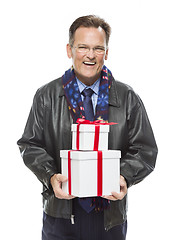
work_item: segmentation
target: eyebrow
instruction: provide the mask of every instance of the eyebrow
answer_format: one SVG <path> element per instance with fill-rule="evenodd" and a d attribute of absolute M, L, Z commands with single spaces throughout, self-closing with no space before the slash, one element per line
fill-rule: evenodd
<path fill-rule="evenodd" d="M 80 43 L 79 42 L 78 46 L 84 46 L 89 47 L 89 45 Z M 97 45 L 93 47 L 95 48 L 100 47 L 100 48 L 104 48 L 106 47 L 101 45 Z"/>

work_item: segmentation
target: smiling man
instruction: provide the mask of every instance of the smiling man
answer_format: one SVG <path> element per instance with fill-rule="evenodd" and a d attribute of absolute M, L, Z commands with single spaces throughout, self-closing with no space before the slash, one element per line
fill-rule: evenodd
<path fill-rule="evenodd" d="M 71 40 L 70 44 L 67 45 L 67 49 L 68 57 L 73 59 L 72 60 L 74 69 L 76 77 L 82 82 L 87 85 L 91 85 L 100 77 L 102 69 L 104 64 L 104 60 L 107 60 L 108 52 L 108 50 L 106 40 L 106 34 L 104 30 L 99 26 L 98 28 L 92 27 L 89 28 L 85 27 L 79 27 L 76 31 L 74 36 L 75 40 L 76 41 Z"/>
<path fill-rule="evenodd" d="M 18 142 L 24 162 L 34 173 L 43 185 L 43 207 L 44 211 L 43 220 L 42 240 L 49 240 L 62 239 L 71 240 L 125 240 L 127 229 L 127 192 L 129 187 L 140 182 L 154 170 L 157 153 L 157 147 L 149 121 L 143 104 L 138 95 L 134 92 L 132 88 L 125 84 L 115 80 L 111 72 L 104 64 L 108 57 L 108 46 L 111 29 L 109 25 L 102 19 L 93 15 L 79 17 L 74 21 L 69 30 L 69 42 L 67 45 L 67 56 L 72 59 L 72 68 L 66 71 L 62 77 L 51 82 L 40 88 L 35 95 L 32 108 L 22 137 Z M 63 192 L 61 187 L 63 182 L 67 181 L 67 177 L 61 174 L 61 169 L 60 150 L 65 149 L 71 149 L 71 124 L 76 122 L 77 118 L 85 118 L 91 121 L 101 119 L 118 124 L 111 128 L 109 135 L 109 149 L 121 150 L 122 153 L 120 173 L 120 193 L 113 192 L 108 196 L 81 199 Z"/>

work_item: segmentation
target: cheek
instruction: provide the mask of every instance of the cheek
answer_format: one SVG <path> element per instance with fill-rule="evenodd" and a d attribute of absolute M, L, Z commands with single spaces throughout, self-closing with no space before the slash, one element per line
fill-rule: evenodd
<path fill-rule="evenodd" d="M 75 66 L 79 66 L 82 65 L 83 61 L 83 58 L 79 56 L 73 56 L 73 60 L 72 58 L 73 63 Z"/>
<path fill-rule="evenodd" d="M 98 57 L 98 63 L 99 65 L 103 65 L 104 63 L 104 59 L 105 61 L 104 57 L 100 57 L 99 59 Z"/>

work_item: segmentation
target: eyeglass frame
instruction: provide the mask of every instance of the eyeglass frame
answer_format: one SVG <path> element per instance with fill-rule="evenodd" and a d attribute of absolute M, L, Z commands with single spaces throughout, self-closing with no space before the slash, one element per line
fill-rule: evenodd
<path fill-rule="evenodd" d="M 79 53 L 81 53 L 85 54 L 89 53 L 91 49 L 92 49 L 95 54 L 97 55 L 101 55 L 105 53 L 106 53 L 107 48 L 106 48 L 102 46 L 97 46 L 93 48 L 90 47 L 84 44 L 79 45 L 81 44 L 77 45 L 79 46 L 73 46 L 73 45 L 70 47 L 77 49 Z M 79 47 L 84 49 L 83 50 L 79 49 Z M 102 52 L 97 52 L 99 50 Z"/>

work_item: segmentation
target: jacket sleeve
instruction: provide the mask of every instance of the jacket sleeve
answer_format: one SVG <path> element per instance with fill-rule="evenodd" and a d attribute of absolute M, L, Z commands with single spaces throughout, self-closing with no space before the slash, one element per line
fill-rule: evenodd
<path fill-rule="evenodd" d="M 125 178 L 129 187 L 140 182 L 141 181 L 154 170 L 158 150 L 150 123 L 144 106 L 140 98 L 133 91 L 129 91 L 128 97 L 127 112 L 128 137 L 128 146 L 127 150 L 121 160 L 121 173 Z"/>
<path fill-rule="evenodd" d="M 51 189 L 50 180 L 51 176 L 58 172 L 57 171 L 57 170 L 55 162 L 53 158 L 48 154 L 46 150 L 46 146 L 44 136 L 44 130 L 45 112 L 45 108 L 42 95 L 40 94 L 40 90 L 38 90 L 34 98 L 33 104 L 30 112 L 24 132 L 22 137 L 17 143 L 19 146 L 21 154 L 23 158 L 25 164 L 37 177 L 44 186 L 46 190 Z"/>

